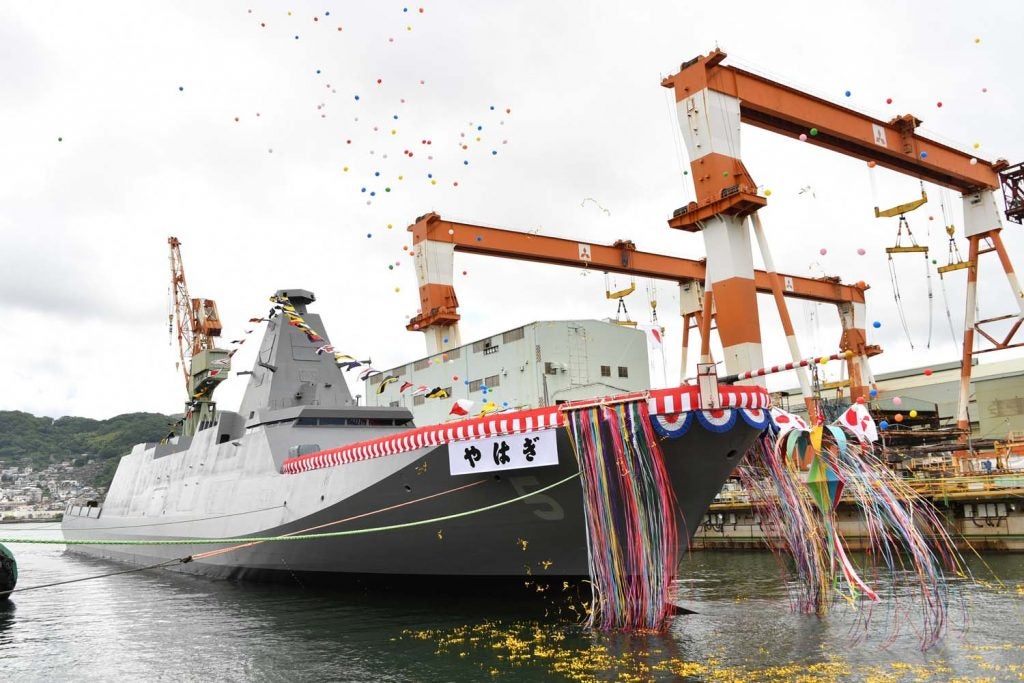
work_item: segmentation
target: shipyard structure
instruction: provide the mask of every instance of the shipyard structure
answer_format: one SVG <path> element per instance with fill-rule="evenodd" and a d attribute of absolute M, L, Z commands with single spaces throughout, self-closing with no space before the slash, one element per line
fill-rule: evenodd
<path fill-rule="evenodd" d="M 417 425 L 436 424 L 463 417 L 451 412 L 457 401 L 471 401 L 470 414 L 486 411 L 496 412 L 561 404 L 570 401 L 646 390 L 651 388 L 647 333 L 639 329 L 596 320 L 571 320 L 567 321 L 538 321 L 505 331 L 374 374 L 365 381 L 364 393 L 367 406 L 404 407 L 412 410 Z"/>
<path fill-rule="evenodd" d="M 906 488 L 930 500 L 944 516 L 947 529 L 962 549 L 1024 552 L 1024 358 L 984 364 L 973 367 L 968 408 L 970 436 L 959 442 L 950 440 L 949 424 L 955 423 L 961 364 L 951 363 L 876 375 L 878 397 L 869 404 L 878 421 L 886 420 L 890 427 L 881 433 L 880 447 L 890 467 L 901 473 Z M 695 547 L 709 549 L 755 549 L 767 547 L 760 515 L 736 480 L 726 484 L 707 513 L 695 538 Z M 835 512 L 840 531 L 851 548 L 863 549 L 868 547 L 867 530 L 859 510 L 841 501 Z M 797 389 L 775 393 L 773 401 L 799 414 L 803 409 Z"/>

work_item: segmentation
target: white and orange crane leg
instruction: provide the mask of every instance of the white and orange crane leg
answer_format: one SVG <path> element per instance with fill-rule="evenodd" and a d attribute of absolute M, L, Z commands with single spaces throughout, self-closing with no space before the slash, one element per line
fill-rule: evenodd
<path fill-rule="evenodd" d="M 705 292 L 713 297 L 715 317 L 727 373 L 740 373 L 762 367 L 763 360 L 750 237 L 744 217 L 767 202 L 756 195 L 756 190 L 740 159 L 740 106 L 737 98 L 711 89 L 706 83 L 694 84 L 677 83 L 675 88 L 678 118 L 690 160 L 697 201 L 691 204 L 694 212 L 688 214 L 689 208 L 679 209 L 669 226 L 703 233 L 707 257 Z M 711 312 L 710 306 L 705 306 L 702 330 L 702 361 L 706 361 Z M 764 385 L 763 377 L 749 380 Z"/>
<path fill-rule="evenodd" d="M 457 303 L 453 285 L 455 244 L 429 239 L 416 240 L 414 235 L 414 259 L 420 297 L 421 311 L 417 319 L 423 322 L 416 328 L 425 333 L 428 354 L 433 355 L 461 345 L 461 337 L 458 324 Z"/>
<path fill-rule="evenodd" d="M 964 232 L 969 241 L 968 272 L 963 349 L 957 419 L 957 427 L 966 435 L 970 428 L 968 408 L 970 397 L 971 364 L 974 351 L 975 332 L 983 321 L 976 320 L 978 270 L 980 266 L 979 258 L 982 254 L 981 240 L 987 239 L 991 242 L 992 248 L 998 255 L 1003 271 L 1017 304 L 1018 312 L 1005 318 L 1017 318 L 1017 322 L 999 348 L 1010 347 L 1011 339 L 1019 328 L 1024 316 L 1024 294 L 999 234 L 1002 228 L 1000 215 L 993 192 L 989 189 L 980 192 L 963 196 Z"/>
<path fill-rule="evenodd" d="M 750 217 L 756 239 L 758 243 L 764 266 L 769 278 L 773 295 L 790 352 L 791 360 L 795 363 L 799 362 L 802 357 L 777 271 L 776 271 L 766 236 L 759 215 L 755 213 Z M 811 424 L 815 423 L 817 415 L 817 406 L 811 390 L 809 378 L 806 369 L 800 365 L 796 370 L 801 393 L 807 409 Z"/>

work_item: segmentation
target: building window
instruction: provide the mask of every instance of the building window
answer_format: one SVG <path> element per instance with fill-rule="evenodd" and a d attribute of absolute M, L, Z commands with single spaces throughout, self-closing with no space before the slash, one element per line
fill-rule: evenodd
<path fill-rule="evenodd" d="M 461 348 L 454 348 L 445 352 L 449 361 L 459 359 L 461 356 Z"/>
<path fill-rule="evenodd" d="M 600 368 L 600 373 L 602 377 L 611 377 L 611 367 L 603 364 Z"/>
<path fill-rule="evenodd" d="M 425 403 L 425 395 L 417 395 L 413 397 L 413 402 L 414 406 L 419 406 Z"/>
<path fill-rule="evenodd" d="M 485 339 L 473 343 L 472 348 L 473 352 L 479 353 L 484 351 L 492 346 L 490 339 Z"/>
<path fill-rule="evenodd" d="M 974 512 L 972 504 L 965 504 L 963 507 L 964 518 L 971 518 L 974 516 L 973 512 Z"/>
<path fill-rule="evenodd" d="M 500 386 L 500 375 L 493 375 L 485 378 L 484 382 L 488 389 L 492 389 L 496 387 Z"/>
<path fill-rule="evenodd" d="M 525 334 L 524 328 L 520 327 L 503 333 L 502 338 L 502 343 L 507 344 L 511 342 L 520 340 L 524 338 Z"/>
<path fill-rule="evenodd" d="M 397 401 L 392 401 L 389 403 L 389 407 L 400 407 L 400 401 L 395 400 Z"/>
<path fill-rule="evenodd" d="M 430 366 L 430 358 L 424 358 L 414 362 L 414 370 L 422 370 Z"/>
<path fill-rule="evenodd" d="M 619 366 L 618 369 L 618 377 L 621 378 L 627 378 L 628 376 L 628 368 L 623 366 Z"/>
<path fill-rule="evenodd" d="M 472 380 L 469 384 L 469 391 L 472 392 L 480 391 L 482 386 L 483 386 L 484 380 L 480 379 Z"/>
<path fill-rule="evenodd" d="M 484 349 L 483 354 L 486 355 L 490 355 L 498 352 L 499 348 L 498 344 L 493 346 L 489 346 Z"/>
<path fill-rule="evenodd" d="M 384 377 L 383 373 L 379 373 L 374 375 L 369 378 L 369 382 L 371 386 L 376 386 L 382 381 Z"/>

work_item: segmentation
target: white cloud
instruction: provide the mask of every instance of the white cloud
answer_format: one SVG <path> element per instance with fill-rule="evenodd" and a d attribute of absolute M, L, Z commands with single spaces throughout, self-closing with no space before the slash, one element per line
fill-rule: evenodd
<path fill-rule="evenodd" d="M 417 309 L 416 286 L 405 227 L 423 212 L 602 243 L 631 238 L 642 249 L 700 258 L 702 238 L 668 229 L 664 220 L 693 194 L 676 147 L 669 93 L 658 83 L 680 63 L 721 43 L 733 60 L 840 101 L 884 117 L 913 111 L 945 138 L 982 144 L 979 155 L 1024 157 L 1024 135 L 1016 122 L 1024 88 L 1013 64 L 1022 8 L 1006 5 L 989 15 L 959 3 L 932 3 L 925 14 L 879 2 L 839 8 L 798 3 L 743 3 L 727 13 L 685 3 L 659 2 L 618 8 L 586 3 L 424 4 L 378 3 L 361 7 L 299 2 L 288 11 L 269 1 L 235 8 L 196 2 L 146 7 L 127 2 L 84 5 L 7 4 L 0 15 L 0 285 L 9 307 L 0 334 L 0 408 L 103 417 L 134 410 L 178 411 L 183 396 L 167 336 L 167 235 L 180 237 L 192 295 L 217 299 L 230 336 L 266 310 L 266 297 L 280 287 L 308 287 L 336 345 L 385 367 L 423 355 L 422 337 L 404 330 L 405 316 Z M 869 282 L 869 318 L 884 322 L 870 337 L 887 349 L 874 363 L 879 370 L 958 359 L 934 278 L 933 346 L 910 350 L 892 301 L 884 252 L 896 226 L 873 218 L 873 205 L 904 201 L 918 192 L 915 180 L 879 172 L 873 189 L 865 164 L 744 127 L 744 161 L 756 180 L 774 191 L 763 216 L 779 270 L 800 274 L 833 274 Z M 467 341 L 535 319 L 612 316 L 601 274 L 458 255 L 456 279 Z M 826 306 L 813 319 L 796 303 L 792 312 L 807 354 L 834 352 L 840 329 Z M 916 342 L 928 334 L 923 266 L 912 262 L 900 271 L 908 322 Z M 937 198 L 910 217 L 916 234 L 943 263 L 946 246 Z M 762 309 L 767 363 L 789 357 L 768 300 Z M 672 346 L 680 343 L 676 293 L 662 283 L 658 311 Z M 983 275 L 985 301 L 993 310 L 1013 304 L 997 279 Z M 963 317 L 963 274 L 946 279 L 955 323 Z M 1002 235 L 1019 264 L 1024 245 L 1020 227 L 1010 224 Z M 235 379 L 218 392 L 225 406 L 238 402 L 242 386 Z M 649 317 L 641 294 L 628 302 L 635 319 Z M 610 210 L 610 215 L 579 203 L 588 196 Z M 678 354 L 669 353 L 670 377 L 678 367 Z M 243 350 L 235 368 L 252 361 Z"/>

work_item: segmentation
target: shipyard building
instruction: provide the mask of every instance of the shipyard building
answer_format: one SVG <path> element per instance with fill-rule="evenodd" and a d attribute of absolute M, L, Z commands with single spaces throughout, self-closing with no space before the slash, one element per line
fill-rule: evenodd
<path fill-rule="evenodd" d="M 960 377 L 960 361 L 879 374 L 875 378 L 879 392 L 878 400 L 872 402 L 872 411 L 880 414 L 915 411 L 921 414 L 921 420 L 933 420 L 931 427 L 955 426 Z M 1012 432 L 1024 433 L 1024 358 L 1015 358 L 992 363 L 980 364 L 975 361 L 972 370 L 970 398 L 968 410 L 973 436 L 980 439 L 1002 439 Z M 775 403 L 795 413 L 806 415 L 806 410 L 798 388 L 775 394 Z M 918 426 L 907 418 L 904 424 L 908 427 Z M 892 401 L 897 397 L 900 401 L 898 405 Z"/>
<path fill-rule="evenodd" d="M 450 413 L 457 399 L 474 401 L 469 414 L 474 415 L 490 402 L 496 410 L 539 407 L 587 398 L 647 390 L 651 387 L 648 354 L 648 334 L 642 330 L 596 320 L 534 322 L 387 370 L 366 379 L 364 392 L 366 405 L 410 408 L 418 425 L 439 423 L 460 417 Z M 438 388 L 446 395 L 437 399 L 428 397 Z"/>

